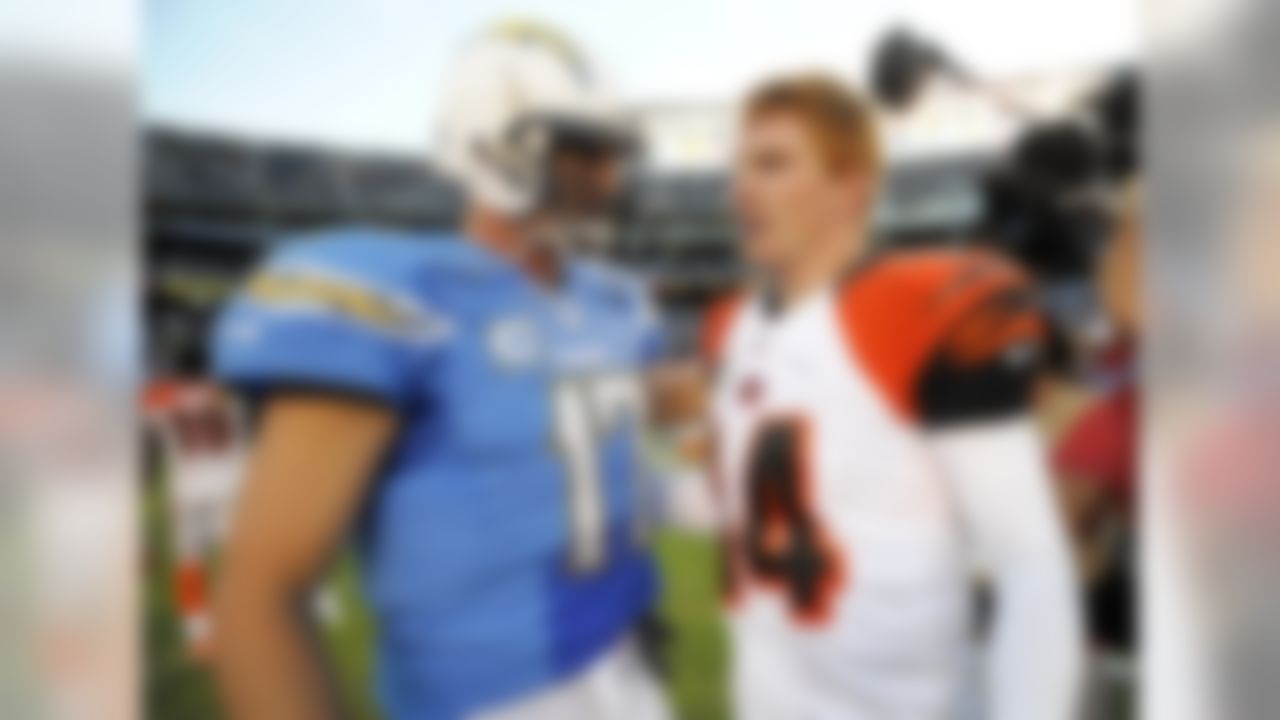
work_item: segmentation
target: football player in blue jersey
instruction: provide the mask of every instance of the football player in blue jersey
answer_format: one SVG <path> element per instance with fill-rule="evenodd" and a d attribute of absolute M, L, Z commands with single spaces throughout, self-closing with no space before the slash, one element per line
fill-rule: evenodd
<path fill-rule="evenodd" d="M 446 95 L 437 149 L 443 165 L 461 182 L 469 197 L 460 233 L 432 235 L 364 227 L 334 229 L 294 238 L 271 257 L 229 304 L 215 332 L 215 366 L 220 377 L 257 401 L 257 441 L 223 570 L 216 608 L 216 664 L 225 702 L 233 718 L 311 720 L 340 714 L 299 601 L 339 544 L 354 538 L 368 600 L 377 619 L 377 695 L 388 717 L 430 720 L 644 720 L 669 717 L 659 684 L 644 668 L 632 631 L 656 598 L 656 573 L 644 544 L 642 460 L 637 442 L 645 422 L 643 374 L 661 345 L 657 317 L 638 283 L 572 249 L 599 236 L 621 190 L 631 130 L 580 54 L 560 36 L 536 25 L 513 23 L 484 34 L 465 49 Z"/>

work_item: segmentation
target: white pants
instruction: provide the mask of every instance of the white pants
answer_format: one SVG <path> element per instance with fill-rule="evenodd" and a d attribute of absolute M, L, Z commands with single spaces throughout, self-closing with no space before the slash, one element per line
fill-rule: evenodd
<path fill-rule="evenodd" d="M 558 685 L 473 716 L 472 720 L 669 720 L 673 717 L 657 677 L 646 664 L 634 639 L 629 637 L 616 645 L 593 664 Z"/>

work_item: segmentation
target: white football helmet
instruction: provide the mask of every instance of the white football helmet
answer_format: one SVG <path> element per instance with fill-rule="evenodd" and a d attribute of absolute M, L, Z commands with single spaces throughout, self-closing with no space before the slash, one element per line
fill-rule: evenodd
<path fill-rule="evenodd" d="M 535 209 L 546 192 L 548 159 L 558 133 L 590 137 L 627 146 L 635 137 L 628 117 L 580 51 L 560 33 L 544 25 L 527 21 L 509 21 L 496 25 L 469 42 L 456 61 L 442 99 L 437 130 L 437 150 L 442 169 L 461 185 L 470 199 L 498 211 L 517 216 Z"/>

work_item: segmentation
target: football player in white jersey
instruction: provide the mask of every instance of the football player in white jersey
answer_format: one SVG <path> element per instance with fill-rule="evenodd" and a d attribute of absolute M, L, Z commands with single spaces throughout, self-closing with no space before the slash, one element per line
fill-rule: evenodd
<path fill-rule="evenodd" d="M 196 660 L 203 661 L 209 658 L 212 647 L 211 611 L 208 594 L 209 566 L 225 538 L 242 471 L 247 439 L 239 413 L 230 398 L 209 382 L 162 379 L 150 383 L 143 399 L 149 428 L 156 436 L 168 486 L 168 519 L 173 557 L 173 595 L 188 652 Z"/>
<path fill-rule="evenodd" d="M 1068 549 L 1028 406 L 1041 327 L 1022 274 L 997 257 L 971 250 L 946 249 L 873 251 L 866 236 L 880 168 L 872 116 L 859 98 L 830 77 L 799 76 L 770 82 L 751 95 L 744 110 L 733 184 L 744 258 L 754 271 L 755 286 L 717 305 L 706 321 L 704 350 L 716 374 L 712 401 L 715 479 L 724 516 L 736 717 L 746 720 L 929 720 L 961 716 L 965 682 L 974 676 L 974 580 L 988 581 L 994 602 L 983 650 L 981 716 L 997 720 L 1066 720 L 1072 716 L 1081 669 L 1081 637 Z"/>

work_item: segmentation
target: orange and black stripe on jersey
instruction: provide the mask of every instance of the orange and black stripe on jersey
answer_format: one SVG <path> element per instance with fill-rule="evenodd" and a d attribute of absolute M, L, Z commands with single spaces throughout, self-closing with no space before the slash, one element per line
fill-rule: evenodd
<path fill-rule="evenodd" d="M 841 330 L 852 361 L 868 374 L 893 410 L 902 418 L 929 426 L 993 418 L 1025 410 L 1045 328 L 1026 277 L 1011 264 L 991 254 L 972 250 L 931 249 L 888 252 L 854 273 L 845 281 L 838 299 Z"/>

